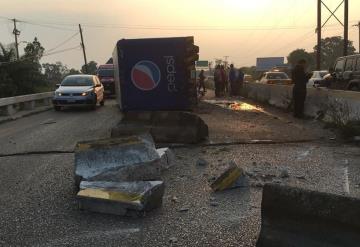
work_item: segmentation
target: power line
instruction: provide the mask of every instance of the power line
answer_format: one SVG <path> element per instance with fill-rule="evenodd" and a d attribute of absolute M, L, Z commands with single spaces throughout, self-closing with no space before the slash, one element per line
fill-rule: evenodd
<path fill-rule="evenodd" d="M 55 46 L 55 47 L 48 50 L 49 52 L 55 50 L 60 47 L 69 42 L 70 41 L 80 33 L 78 32 L 76 32 L 76 33 L 67 39 Z"/>
<path fill-rule="evenodd" d="M 73 50 L 75 50 L 81 47 L 79 44 L 78 46 L 67 48 L 65 49 L 52 52 L 44 52 L 42 56 L 43 57 L 49 56 L 61 53 L 67 52 Z M 4 62 L 0 62 L 0 67 L 1 65 L 5 65 L 7 64 L 19 62 L 33 59 L 34 58 L 38 56 L 31 56 L 29 57 L 21 58 L 17 61 Z"/>

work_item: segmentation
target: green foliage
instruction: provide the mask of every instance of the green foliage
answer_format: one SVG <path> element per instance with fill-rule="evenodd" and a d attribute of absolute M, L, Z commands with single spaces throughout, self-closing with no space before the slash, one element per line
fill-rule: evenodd
<path fill-rule="evenodd" d="M 332 36 L 334 37 L 329 37 L 321 40 L 321 68 L 324 69 L 328 69 L 334 65 L 335 60 L 339 57 L 343 56 L 344 43 L 344 39 L 342 37 L 338 36 Z M 355 49 L 352 41 L 349 41 L 348 46 L 348 55 L 356 54 L 355 53 Z M 318 48 L 317 44 L 314 48 L 314 54 L 316 54 L 318 49 Z"/>
<path fill-rule="evenodd" d="M 306 52 L 305 49 L 296 49 L 289 54 L 287 58 L 289 64 L 290 63 L 293 67 L 296 65 L 299 60 L 304 59 L 306 60 L 308 65 L 310 69 L 314 69 L 315 65 L 314 55 L 311 53 Z"/>
<path fill-rule="evenodd" d="M 81 69 L 82 74 L 83 73 L 86 74 L 90 74 L 95 75 L 97 71 L 97 63 L 94 61 L 90 61 L 87 65 L 87 70 L 84 64 Z"/>
<path fill-rule="evenodd" d="M 46 82 L 44 77 L 41 73 L 41 67 L 38 61 L 40 60 L 43 53 L 43 49 L 39 41 L 35 38 L 33 43 L 29 43 L 25 50 L 25 55 L 21 57 L 20 61 L 16 61 L 15 51 L 13 46 L 6 47 L 0 44 L 0 97 L 9 97 L 14 96 L 34 93 L 38 92 L 38 89 L 46 86 Z"/>
<path fill-rule="evenodd" d="M 46 80 L 52 85 L 54 85 L 60 83 L 65 76 L 69 74 L 69 71 L 67 67 L 60 62 L 55 62 L 57 63 L 46 63 L 42 64 L 43 69 Z"/>

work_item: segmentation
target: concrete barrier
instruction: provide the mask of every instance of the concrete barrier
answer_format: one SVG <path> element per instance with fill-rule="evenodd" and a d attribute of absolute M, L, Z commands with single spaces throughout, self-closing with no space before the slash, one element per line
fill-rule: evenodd
<path fill-rule="evenodd" d="M 305 246 L 310 247 L 349 246 L 359 246 L 360 240 L 360 199 L 354 198 L 291 187 L 272 184 L 268 184 L 264 186 L 261 210 L 262 217 L 261 230 L 256 247 L 284 247 L 291 246 L 296 247 Z"/>
<path fill-rule="evenodd" d="M 348 118 L 343 120 L 360 120 L 360 92 L 351 91 L 333 90 L 325 88 L 308 88 L 307 92 L 307 96 L 305 104 L 305 115 L 312 117 L 316 117 L 320 115 L 327 117 L 331 114 L 337 114 L 343 118 Z M 257 83 L 244 83 L 241 93 L 242 96 L 260 102 L 264 103 L 284 109 L 288 109 L 292 98 L 292 86 L 263 84 Z"/>
<path fill-rule="evenodd" d="M 51 100 L 53 96 L 53 92 L 45 92 L 47 93 L 42 93 L 26 95 L 12 97 L 4 98 L 0 98 L 0 116 L 9 116 L 13 115 L 18 112 L 24 110 L 33 110 L 37 107 L 44 106 L 50 106 L 51 104 Z"/>

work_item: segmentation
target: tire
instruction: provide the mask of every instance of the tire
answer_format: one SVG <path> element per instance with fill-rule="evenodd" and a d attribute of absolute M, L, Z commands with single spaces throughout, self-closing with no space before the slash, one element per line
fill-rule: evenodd
<path fill-rule="evenodd" d="M 61 107 L 59 106 L 54 106 L 54 110 L 57 111 L 61 111 Z"/>

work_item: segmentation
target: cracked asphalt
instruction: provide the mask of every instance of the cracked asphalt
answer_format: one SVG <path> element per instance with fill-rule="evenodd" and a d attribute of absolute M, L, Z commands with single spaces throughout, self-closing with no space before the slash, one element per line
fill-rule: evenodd
<path fill-rule="evenodd" d="M 272 140 L 287 141 L 306 140 L 301 143 L 224 145 L 207 147 L 175 148 L 174 152 L 176 157 L 173 167 L 164 172 L 163 176 L 166 186 L 166 190 L 162 207 L 139 219 L 129 218 L 79 211 L 76 204 L 73 180 L 74 156 L 71 152 L 78 141 L 109 137 L 111 128 L 120 121 L 121 115 L 113 102 L 108 102 L 106 106 L 95 111 L 73 110 L 62 112 L 49 111 L 0 125 L 0 240 L 0 246 L 201 246 L 255 246 L 260 228 L 262 185 L 269 182 L 292 185 L 315 190 L 360 197 L 360 153 L 358 147 L 331 140 L 336 134 L 322 128 L 322 124 L 311 120 L 295 120 L 287 113 L 265 106 L 257 106 L 252 102 L 239 98 L 234 98 L 230 101 L 245 102 L 256 107 L 244 110 L 231 110 L 228 103 L 220 102 L 202 103 L 196 112 L 208 123 L 210 132 L 210 143 L 229 143 L 244 140 Z M 249 187 L 234 189 L 214 194 L 209 187 L 209 181 L 220 173 L 229 161 L 234 161 L 248 173 L 250 183 Z M 1 155 L 40 151 L 44 154 L 3 157 Z M 196 165 L 199 158 L 205 159 L 209 163 L 204 167 Z M 70 153 L 51 153 L 54 151 L 65 151 Z M 289 175 L 283 177 L 284 170 Z M 347 179 L 345 169 L 349 172 Z"/>

